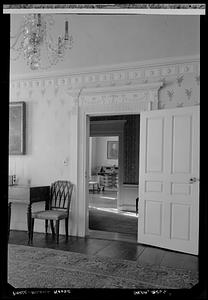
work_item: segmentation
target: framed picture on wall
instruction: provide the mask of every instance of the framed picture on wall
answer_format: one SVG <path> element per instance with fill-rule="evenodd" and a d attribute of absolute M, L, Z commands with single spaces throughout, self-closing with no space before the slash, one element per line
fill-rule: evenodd
<path fill-rule="evenodd" d="M 12 155 L 20 155 L 25 154 L 25 121 L 26 123 L 25 116 L 26 113 L 25 108 L 25 102 L 13 102 L 9 104 L 9 154 Z"/>
<path fill-rule="evenodd" d="M 107 159 L 118 159 L 118 141 L 107 141 Z"/>

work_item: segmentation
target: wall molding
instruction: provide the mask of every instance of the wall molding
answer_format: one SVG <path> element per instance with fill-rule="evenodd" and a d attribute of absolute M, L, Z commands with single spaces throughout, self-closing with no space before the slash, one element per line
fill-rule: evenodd
<path fill-rule="evenodd" d="M 53 72 L 44 72 L 32 74 L 30 73 L 26 74 L 12 75 L 10 76 L 11 90 L 32 89 L 39 89 L 43 92 L 47 88 L 53 87 L 57 89 L 60 87 L 64 88 L 68 91 L 81 87 L 101 87 L 122 85 L 126 86 L 137 83 L 144 84 L 148 82 L 152 82 L 165 79 L 172 76 L 176 77 L 186 73 L 194 73 L 199 76 L 200 70 L 200 58 L 200 55 L 190 56 L 159 59 L 137 62 L 124 63 L 105 66 L 99 66 L 87 68 L 83 68 Z"/>

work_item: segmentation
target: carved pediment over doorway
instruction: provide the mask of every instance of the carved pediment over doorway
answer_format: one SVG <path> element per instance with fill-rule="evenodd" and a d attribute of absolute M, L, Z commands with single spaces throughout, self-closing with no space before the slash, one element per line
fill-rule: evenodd
<path fill-rule="evenodd" d="M 77 90 L 77 99 L 75 95 L 75 102 L 77 100 L 80 107 L 87 107 L 98 106 L 102 105 L 114 108 L 118 106 L 122 108 L 123 105 L 126 111 L 128 108 L 128 104 L 131 108 L 133 104 L 136 110 L 149 110 L 158 108 L 158 91 L 162 86 L 164 82 L 154 82 L 156 83 L 139 84 L 108 87 L 96 88 L 82 88 L 79 93 Z"/>

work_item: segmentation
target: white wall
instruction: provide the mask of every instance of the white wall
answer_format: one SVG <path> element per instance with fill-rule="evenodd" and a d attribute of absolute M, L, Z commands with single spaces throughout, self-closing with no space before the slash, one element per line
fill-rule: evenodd
<path fill-rule="evenodd" d="M 53 71 L 83 67 L 114 64 L 118 63 L 139 61 L 176 56 L 194 55 L 200 53 L 200 16 L 172 15 L 97 15 L 68 15 L 69 22 L 74 40 L 74 46 L 67 55 L 63 62 L 56 66 L 54 66 L 49 70 Z M 57 37 L 64 31 L 64 22 L 67 16 L 66 14 L 62 15 L 57 15 L 53 15 L 56 24 L 53 28 L 53 34 Z M 11 62 L 11 72 L 14 74 L 31 72 L 22 59 Z M 24 15 L 19 15 L 11 14 L 11 33 L 15 34 L 20 22 Z"/>
<path fill-rule="evenodd" d="M 55 95 L 53 88 L 48 88 L 44 96 L 41 92 L 34 88 L 29 98 L 27 89 L 23 89 L 20 99 L 26 101 L 26 155 L 9 155 L 9 172 L 17 175 L 17 181 L 19 184 L 28 182 L 32 185 L 49 185 L 56 180 L 71 180 L 74 184 L 76 181 L 76 171 L 77 167 L 76 154 L 76 135 L 75 127 L 76 121 L 76 116 L 73 111 L 72 107 L 73 103 L 70 97 L 60 89 Z M 26 229 L 26 206 L 14 204 L 11 217 L 11 229 Z M 70 226 L 69 233 L 75 230 L 72 224 L 76 216 L 74 214 L 76 202 L 74 192 L 71 208 Z M 44 231 L 44 222 L 38 219 L 35 223 L 34 231 Z M 33 208 L 38 210 L 44 207 L 42 204 L 36 204 Z M 64 224 L 61 222 L 60 232 L 64 233 Z M 63 164 L 65 160 L 68 160 L 68 165 Z M 18 213 L 18 217 L 14 215 Z"/>
<path fill-rule="evenodd" d="M 110 137 L 110 136 L 108 137 L 92 137 L 92 142 L 93 140 L 92 147 L 92 153 L 93 151 L 92 160 L 92 169 L 96 168 L 100 168 L 102 166 L 111 166 L 115 165 L 118 166 L 118 159 L 114 160 L 115 159 L 108 159 L 107 156 L 107 141 L 118 141 L 118 136 L 114 136 Z"/>

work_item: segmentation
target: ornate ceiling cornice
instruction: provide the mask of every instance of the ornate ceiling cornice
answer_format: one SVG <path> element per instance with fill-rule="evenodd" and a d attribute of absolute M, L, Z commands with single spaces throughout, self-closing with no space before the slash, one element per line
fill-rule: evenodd
<path fill-rule="evenodd" d="M 65 70 L 60 72 L 53 72 L 30 74 L 23 74 L 10 77 L 11 89 L 19 90 L 27 88 L 44 89 L 51 87 L 57 88 L 61 87 L 67 90 L 83 87 L 89 88 L 92 87 L 97 87 L 116 86 L 136 84 L 143 84 L 152 82 L 165 80 L 169 77 L 176 77 L 186 73 L 194 73 L 199 76 L 200 70 L 200 56 L 187 56 L 189 57 L 168 58 L 164 59 L 147 61 L 113 65 L 69 70 Z"/>

